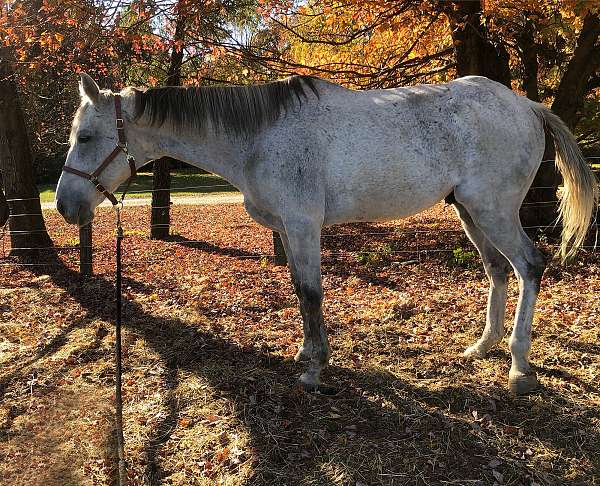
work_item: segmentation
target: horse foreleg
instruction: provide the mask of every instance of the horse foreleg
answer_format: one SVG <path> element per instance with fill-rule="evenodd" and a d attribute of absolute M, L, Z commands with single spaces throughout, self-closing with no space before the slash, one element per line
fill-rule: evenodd
<path fill-rule="evenodd" d="M 312 348 L 311 331 L 308 317 L 305 306 L 304 307 L 301 291 L 301 285 L 296 268 L 295 263 L 289 242 L 285 233 L 280 233 L 281 238 L 288 261 L 288 265 L 294 290 L 299 300 L 299 305 L 303 323 L 303 342 L 300 346 L 294 358 L 295 361 L 300 362 L 309 362 L 312 356 Z"/>
<path fill-rule="evenodd" d="M 292 220 L 294 221 L 284 221 L 285 233 L 282 238 L 290 263 L 290 269 L 295 289 L 298 296 L 303 319 L 304 335 L 304 342 L 296 356 L 297 360 L 308 361 L 308 369 L 301 375 L 300 380 L 304 387 L 314 390 L 319 388 L 321 370 L 327 365 L 330 355 L 330 350 L 322 310 L 323 293 L 321 279 L 320 256 L 320 226 L 310 221 Z"/>

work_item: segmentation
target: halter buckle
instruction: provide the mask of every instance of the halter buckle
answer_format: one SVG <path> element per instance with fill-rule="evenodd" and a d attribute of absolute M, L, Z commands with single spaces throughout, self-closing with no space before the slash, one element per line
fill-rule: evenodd
<path fill-rule="evenodd" d="M 106 192 L 106 188 L 101 184 L 97 178 L 98 177 L 93 177 L 89 179 L 91 180 L 90 181 L 95 187 L 98 191 L 104 194 Z"/>
<path fill-rule="evenodd" d="M 124 128 L 124 119 L 122 118 L 116 118 L 115 121 L 116 125 L 116 129 L 119 130 L 125 129 Z"/>

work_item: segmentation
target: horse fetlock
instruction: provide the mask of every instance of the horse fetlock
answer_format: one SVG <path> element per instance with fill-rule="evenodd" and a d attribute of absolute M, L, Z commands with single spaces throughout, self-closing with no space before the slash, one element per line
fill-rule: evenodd
<path fill-rule="evenodd" d="M 479 339 L 477 342 L 470 346 L 465 350 L 463 354 L 465 357 L 476 358 L 484 358 L 491 349 L 502 340 L 503 336 L 503 332 L 498 334 L 488 334 Z"/>
<path fill-rule="evenodd" d="M 314 361 L 321 366 L 326 366 L 328 363 L 331 356 L 331 352 L 329 347 L 326 343 L 323 347 L 316 348 L 312 345 L 303 344 L 299 348 L 294 358 L 295 362 L 307 362 Z"/>
<path fill-rule="evenodd" d="M 528 369 L 528 360 L 530 352 L 531 346 L 531 339 L 528 337 L 518 337 L 511 335 L 509 342 L 509 349 L 511 353 L 513 360 L 513 368 L 518 369 Z"/>
<path fill-rule="evenodd" d="M 463 356 L 469 358 L 484 358 L 489 350 L 489 348 L 483 345 L 479 342 L 478 342 L 468 347 L 463 353 Z"/>
<path fill-rule="evenodd" d="M 307 343 L 301 345 L 298 350 L 294 358 L 295 362 L 307 362 L 311 360 L 312 356 L 312 345 Z"/>

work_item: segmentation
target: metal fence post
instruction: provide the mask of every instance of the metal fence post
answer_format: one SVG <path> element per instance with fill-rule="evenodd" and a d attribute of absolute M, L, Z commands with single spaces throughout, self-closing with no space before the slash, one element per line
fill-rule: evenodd
<path fill-rule="evenodd" d="M 79 228 L 80 261 L 80 274 L 84 276 L 90 276 L 93 274 L 92 257 L 92 223 L 91 223 Z"/>

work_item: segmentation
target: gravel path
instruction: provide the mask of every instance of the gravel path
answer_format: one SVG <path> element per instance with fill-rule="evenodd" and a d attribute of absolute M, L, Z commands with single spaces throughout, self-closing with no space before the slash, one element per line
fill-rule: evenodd
<path fill-rule="evenodd" d="M 208 194 L 200 196 L 172 196 L 171 201 L 173 205 L 207 205 L 243 203 L 243 195 L 238 193 L 234 194 Z M 124 206 L 138 206 L 151 205 L 151 198 L 126 198 L 124 202 Z M 42 209 L 55 209 L 55 202 L 44 202 L 42 205 Z M 112 205 L 107 199 L 99 206 L 104 207 L 109 207 Z"/>

